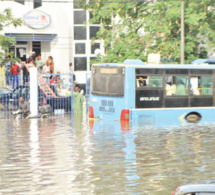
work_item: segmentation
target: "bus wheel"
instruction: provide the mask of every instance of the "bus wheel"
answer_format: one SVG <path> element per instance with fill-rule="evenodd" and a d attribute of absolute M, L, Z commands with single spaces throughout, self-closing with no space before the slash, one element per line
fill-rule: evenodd
<path fill-rule="evenodd" d="M 196 122 L 200 121 L 202 117 L 199 113 L 195 112 L 192 112 L 188 114 L 185 116 L 185 119 L 189 122 Z"/>

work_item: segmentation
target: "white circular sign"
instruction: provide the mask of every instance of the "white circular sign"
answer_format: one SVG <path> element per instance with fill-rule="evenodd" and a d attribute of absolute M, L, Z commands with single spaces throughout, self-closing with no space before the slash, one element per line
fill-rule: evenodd
<path fill-rule="evenodd" d="M 49 15 L 42 11 L 38 10 L 33 10 L 24 15 L 23 20 L 26 25 L 31 28 L 36 29 L 41 29 L 46 28 L 49 24 L 50 26 L 51 21 L 51 17 Z"/>

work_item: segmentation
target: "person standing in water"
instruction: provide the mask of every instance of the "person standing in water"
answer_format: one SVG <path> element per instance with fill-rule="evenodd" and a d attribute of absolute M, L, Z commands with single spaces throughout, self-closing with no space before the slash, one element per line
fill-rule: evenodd
<path fill-rule="evenodd" d="M 73 110 L 75 115 L 81 115 L 83 112 L 83 107 L 84 97 L 80 92 L 80 88 L 77 84 L 75 87 L 75 89 L 73 95 Z"/>

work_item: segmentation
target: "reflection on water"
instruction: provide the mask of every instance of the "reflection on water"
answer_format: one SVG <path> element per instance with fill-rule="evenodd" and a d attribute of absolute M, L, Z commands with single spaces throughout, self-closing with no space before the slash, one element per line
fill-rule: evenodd
<path fill-rule="evenodd" d="M 70 116 L 55 116 L 41 120 L 24 120 L 16 121 L 12 119 L 7 119 L 1 120 L 0 165 L 0 194 L 141 194 L 164 195 L 170 194 L 177 186 L 189 183 L 206 182 L 204 181 L 214 180 L 214 163 L 215 155 L 214 151 L 215 137 L 215 125 L 208 125 L 192 124 L 178 127 L 160 128 L 153 128 L 149 126 L 137 126 L 133 127 L 126 123 L 103 121 L 94 121 L 86 122 L 86 119 L 81 116 L 76 116 L 72 121 Z"/>

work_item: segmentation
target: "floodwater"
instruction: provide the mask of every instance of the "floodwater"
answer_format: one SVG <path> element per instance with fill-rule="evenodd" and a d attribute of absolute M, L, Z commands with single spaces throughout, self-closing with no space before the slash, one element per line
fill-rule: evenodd
<path fill-rule="evenodd" d="M 1 119 L 0 124 L 0 194 L 23 194 L 29 195 L 33 194 L 46 195 L 70 194 L 75 195 L 126 194 L 169 195 L 177 186 L 189 183 L 209 182 L 215 178 L 214 174 L 215 154 L 215 124 L 205 125 L 195 124 L 183 125 L 175 127 L 159 127 L 141 126 L 129 127 L 128 125 L 117 122 L 92 121 L 87 122 L 86 118 L 76 116 L 73 121 L 71 116 L 52 116 L 45 119 L 17 120 L 11 119 Z"/>

